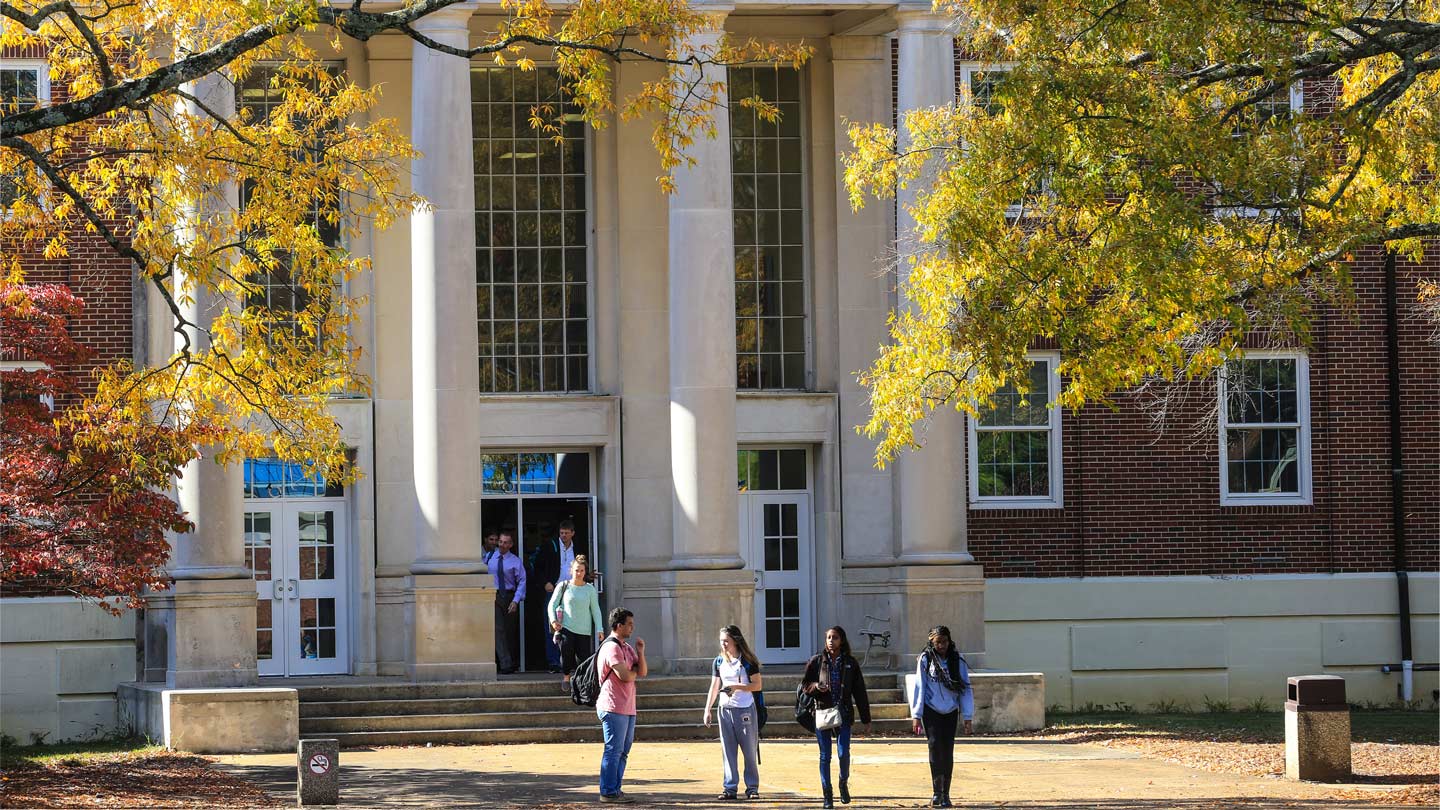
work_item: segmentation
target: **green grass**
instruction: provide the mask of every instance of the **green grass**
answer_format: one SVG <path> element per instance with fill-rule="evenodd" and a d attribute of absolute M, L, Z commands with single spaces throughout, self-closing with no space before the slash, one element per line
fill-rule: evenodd
<path fill-rule="evenodd" d="M 0 769 L 8 770 L 20 767 L 43 767 L 55 764 L 78 764 L 119 755 L 129 756 L 159 753 L 165 750 L 162 746 L 155 745 L 145 738 L 128 738 L 44 745 L 20 746 L 7 739 L 0 749 Z"/>
<path fill-rule="evenodd" d="M 1180 736 L 1246 737 L 1265 741 L 1284 742 L 1284 712 L 1236 712 L 1158 713 L 1107 712 L 1061 713 L 1053 711 L 1049 713 L 1047 731 L 1090 731 L 1114 734 L 1129 731 L 1167 732 Z M 1357 742 L 1383 742 L 1440 745 L 1440 721 L 1434 711 L 1351 711 L 1352 739 Z"/>

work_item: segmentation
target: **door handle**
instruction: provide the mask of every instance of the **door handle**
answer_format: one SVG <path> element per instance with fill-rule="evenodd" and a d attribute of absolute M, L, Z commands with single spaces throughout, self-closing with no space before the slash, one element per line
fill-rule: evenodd
<path fill-rule="evenodd" d="M 297 598 L 296 593 L 297 591 L 296 580 L 292 579 L 287 580 L 288 584 L 287 591 L 289 594 L 291 599 Z"/>
<path fill-rule="evenodd" d="M 272 599 L 278 601 L 284 599 L 284 580 L 272 580 Z"/>
<path fill-rule="evenodd" d="M 755 588 L 757 591 L 765 589 L 764 582 L 764 576 L 763 571 L 756 570 L 755 572 Z"/>

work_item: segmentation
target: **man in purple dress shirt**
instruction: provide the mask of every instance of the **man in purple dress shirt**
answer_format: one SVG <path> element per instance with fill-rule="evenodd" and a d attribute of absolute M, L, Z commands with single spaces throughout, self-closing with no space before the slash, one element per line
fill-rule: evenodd
<path fill-rule="evenodd" d="M 499 534 L 497 553 L 491 556 L 488 561 L 490 570 L 494 578 L 495 596 L 495 625 L 498 666 L 500 674 L 511 674 L 517 670 L 519 655 L 519 606 L 525 598 L 526 586 L 526 573 L 520 558 L 513 553 L 514 541 L 511 531 L 503 531 Z"/>

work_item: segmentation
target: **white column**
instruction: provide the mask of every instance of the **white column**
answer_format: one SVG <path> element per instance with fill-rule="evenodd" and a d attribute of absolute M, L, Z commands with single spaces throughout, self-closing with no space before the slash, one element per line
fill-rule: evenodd
<path fill-rule="evenodd" d="M 429 202 L 429 208 L 415 211 L 411 218 L 411 299 L 414 478 L 418 507 L 415 524 L 416 555 L 410 569 L 413 574 L 464 574 L 482 571 L 480 536 L 479 390 L 475 260 L 475 229 L 469 59 L 440 52 L 417 42 L 412 48 L 412 141 L 423 156 L 412 163 L 412 189 Z M 443 45 L 468 49 L 470 5 L 447 7 L 414 23 L 418 32 Z"/>
<path fill-rule="evenodd" d="M 207 447 L 201 449 L 201 457 L 186 465 L 177 484 L 179 504 L 195 525 L 193 531 L 179 538 L 171 562 L 171 572 L 175 579 L 220 579 L 251 576 L 244 563 L 243 512 L 243 467 L 237 463 L 219 465 L 213 460 L 220 447 Z M 233 303 L 210 289 L 198 288 L 177 296 L 183 317 L 193 325 L 186 328 L 184 337 L 173 333 L 174 351 L 180 351 L 188 341 L 191 352 L 207 351 L 211 345 L 206 330 Z M 186 90 L 211 110 L 235 110 L 234 84 L 221 75 L 213 74 L 188 85 Z M 237 211 L 239 203 L 238 188 L 232 182 L 208 190 L 188 216 L 197 222 L 214 215 Z M 181 99 L 182 114 L 196 121 L 209 121 L 209 115 L 195 102 Z M 186 284 L 182 262 L 176 287 Z"/>
<path fill-rule="evenodd" d="M 696 164 L 675 170 L 675 189 L 669 203 L 669 235 L 670 415 L 673 531 L 676 567 L 687 569 L 734 569 L 743 566 L 738 553 L 738 503 L 736 469 L 736 369 L 733 224 L 728 112 L 722 105 L 712 111 L 715 138 L 699 137 L 689 151 Z M 692 37 L 691 48 L 712 47 L 720 42 L 726 10 L 707 5 L 703 9 L 712 15 L 713 29 Z M 700 69 L 705 83 L 727 80 L 723 67 L 706 66 Z M 697 68 L 687 68 L 689 78 Z"/>
<path fill-rule="evenodd" d="M 893 249 L 889 205 L 874 200 L 858 211 L 852 210 L 842 174 L 836 173 L 834 195 L 838 215 L 835 232 L 838 286 L 838 344 L 840 431 L 843 523 L 845 534 L 845 565 L 893 566 L 896 554 L 893 468 L 877 469 L 873 463 L 877 442 L 857 433 L 853 427 L 866 423 L 870 413 L 869 393 L 852 373 L 875 363 L 876 347 L 888 340 L 887 319 L 892 307 L 893 279 L 883 272 Z M 831 36 L 830 45 L 834 82 L 833 136 L 841 151 L 849 149 L 848 128 L 852 122 L 887 122 L 892 110 L 890 47 L 889 35 Z M 863 620 L 863 611 L 854 617 Z"/>
<path fill-rule="evenodd" d="M 200 457 L 184 466 L 176 483 L 177 502 L 194 525 L 190 532 L 175 537 L 169 569 L 173 582 L 170 589 L 147 596 L 146 635 L 146 678 L 163 679 L 171 688 L 245 686 L 256 680 L 256 591 L 244 558 L 243 499 L 243 467 L 238 461 L 216 464 L 221 446 L 200 447 Z M 191 324 L 182 335 L 174 334 L 173 350 L 206 351 L 210 346 L 207 329 L 236 302 L 209 289 L 186 289 L 183 269 L 176 279 L 182 316 Z M 207 110 L 232 111 L 236 108 L 233 82 L 217 73 L 186 85 L 185 90 L 200 101 L 179 100 L 180 114 L 198 123 L 210 120 Z M 209 188 L 186 215 L 182 227 L 232 213 L 239 207 L 238 187 L 232 182 Z"/>
<path fill-rule="evenodd" d="M 896 465 L 901 562 L 911 564 L 949 564 L 974 562 L 966 547 L 967 469 L 964 447 L 965 423 L 962 415 L 947 406 L 936 410 L 920 430 L 924 448 L 904 454 Z M 953 20 L 935 13 L 928 2 L 921 6 L 903 6 L 895 13 L 898 25 L 898 106 L 901 127 L 898 146 L 904 150 L 909 140 L 902 123 L 906 111 L 952 104 L 955 100 Z M 907 297 L 909 262 L 917 251 L 914 219 L 906 213 L 924 182 L 918 182 L 898 191 L 897 245 L 899 256 L 900 307 L 910 306 Z"/>

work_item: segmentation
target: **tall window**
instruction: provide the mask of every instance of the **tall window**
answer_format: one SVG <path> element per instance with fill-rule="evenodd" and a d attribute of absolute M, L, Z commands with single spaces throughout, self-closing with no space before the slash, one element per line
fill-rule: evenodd
<path fill-rule="evenodd" d="M 1060 409 L 1047 406 L 1059 395 L 1058 356 L 1032 353 L 1027 394 L 1021 394 L 1013 384 L 996 391 L 993 407 L 982 410 L 979 418 L 970 420 L 969 462 L 971 506 L 977 508 L 1059 508 L 1062 504 L 1062 484 L 1060 426 Z"/>
<path fill-rule="evenodd" d="M 577 108 L 568 103 L 562 79 L 555 69 L 482 68 L 472 72 L 472 113 L 474 140 L 480 385 L 483 392 L 560 392 L 589 390 L 589 353 L 586 160 L 584 123 Z M 532 117 L 538 117 L 555 130 L 533 128 Z"/>
<path fill-rule="evenodd" d="M 48 65 L 40 60 L 0 60 L 0 118 L 33 109 L 49 98 Z M 17 177 L 9 174 L 0 174 L 0 205 L 8 209 L 17 199 Z"/>
<path fill-rule="evenodd" d="M 1244 358 L 1226 363 L 1219 380 L 1220 413 L 1221 503 L 1228 505 L 1261 504 L 1308 504 L 1311 498 L 1309 444 L 1308 363 L 1302 354 L 1248 352 Z"/>
<path fill-rule="evenodd" d="M 806 387 L 807 319 L 805 204 L 805 176 L 801 132 L 800 74 L 782 67 L 730 68 L 729 89 L 731 100 L 757 97 L 779 108 L 779 121 L 767 122 L 750 108 L 732 102 L 730 109 L 736 287 L 737 387 L 743 389 L 801 389 Z"/>
<path fill-rule="evenodd" d="M 262 276 L 252 279 L 252 289 L 246 300 L 246 307 L 264 307 L 274 316 L 276 328 L 287 328 L 293 336 L 299 330 L 294 318 L 285 318 L 285 314 L 304 311 L 315 301 L 316 293 L 309 291 L 294 279 L 289 261 L 281 255 L 275 264 Z M 278 70 L 274 67 L 261 65 L 252 69 L 236 87 L 238 108 L 246 113 L 250 122 L 257 124 L 266 122 L 283 103 L 284 95 Z M 328 221 L 317 206 L 312 221 L 323 244 L 329 247 L 340 247 L 342 239 L 339 225 Z M 241 189 L 242 206 L 247 204 L 254 190 L 248 186 Z M 333 73 L 342 69 L 336 64 L 327 69 Z"/>

